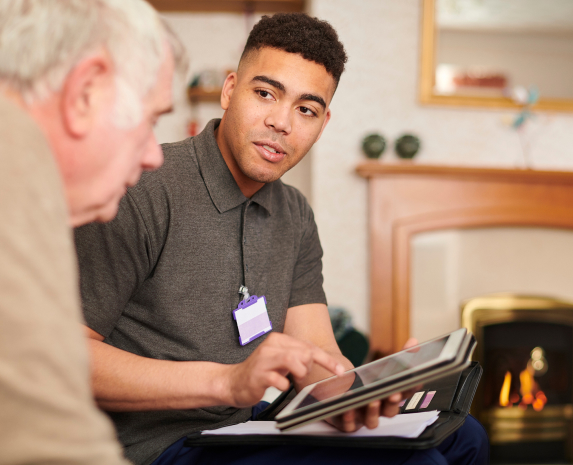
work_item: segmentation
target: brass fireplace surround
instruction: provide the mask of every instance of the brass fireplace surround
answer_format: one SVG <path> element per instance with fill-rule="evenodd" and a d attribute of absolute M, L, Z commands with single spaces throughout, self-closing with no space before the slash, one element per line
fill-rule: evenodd
<path fill-rule="evenodd" d="M 522 409 L 515 407 L 502 407 L 484 408 L 484 383 L 480 383 L 472 407 L 472 412 L 486 427 L 492 445 L 515 442 L 532 441 L 566 441 L 568 458 L 573 457 L 571 440 L 573 411 L 573 398 L 565 405 L 548 405 L 540 411 L 535 411 L 530 408 Z M 462 305 L 462 326 L 473 332 L 478 342 L 473 358 L 481 363 L 485 368 L 484 328 L 490 325 L 511 322 L 536 322 L 555 323 L 571 327 L 573 334 L 573 303 L 550 298 L 504 294 L 495 294 L 469 300 Z"/>

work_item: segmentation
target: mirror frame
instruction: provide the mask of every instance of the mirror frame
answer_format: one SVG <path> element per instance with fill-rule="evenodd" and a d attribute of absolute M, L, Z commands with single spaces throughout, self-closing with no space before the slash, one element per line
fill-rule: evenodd
<path fill-rule="evenodd" d="M 453 95 L 441 95 L 434 93 L 435 79 L 435 69 L 437 42 L 437 29 L 435 21 L 436 17 L 435 9 L 437 0 L 421 0 L 422 4 L 421 58 L 420 67 L 420 103 L 430 105 L 442 105 L 460 107 L 475 107 L 521 109 L 523 107 L 517 104 L 509 98 L 501 97 L 461 96 Z M 554 111 L 573 112 L 573 99 L 554 99 L 540 98 L 538 102 L 533 106 L 531 110 Z"/>

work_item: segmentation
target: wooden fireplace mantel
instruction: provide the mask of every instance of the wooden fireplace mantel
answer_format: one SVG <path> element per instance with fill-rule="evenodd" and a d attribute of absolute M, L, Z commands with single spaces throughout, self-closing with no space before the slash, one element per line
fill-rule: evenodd
<path fill-rule="evenodd" d="M 387 354 L 401 349 L 409 336 L 410 290 L 410 244 L 412 236 L 420 232 L 454 228 L 473 228 L 503 226 L 532 226 L 573 229 L 573 172 L 426 166 L 405 163 L 392 165 L 378 162 L 368 162 L 357 166 L 357 174 L 369 180 L 370 290 L 371 331 L 370 335 L 372 350 Z"/>

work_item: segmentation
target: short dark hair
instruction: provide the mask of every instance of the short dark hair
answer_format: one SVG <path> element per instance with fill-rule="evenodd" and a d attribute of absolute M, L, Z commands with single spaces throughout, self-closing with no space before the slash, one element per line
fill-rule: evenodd
<path fill-rule="evenodd" d="M 303 13 L 278 13 L 271 16 L 263 16 L 259 22 L 255 25 L 250 33 L 241 57 L 241 61 L 251 52 L 267 47 L 273 48 L 300 55 L 305 59 L 323 65 L 327 71 L 334 79 L 337 86 L 344 69 L 347 57 L 343 44 L 339 40 L 337 33 L 331 25 L 326 21 L 311 17 Z"/>

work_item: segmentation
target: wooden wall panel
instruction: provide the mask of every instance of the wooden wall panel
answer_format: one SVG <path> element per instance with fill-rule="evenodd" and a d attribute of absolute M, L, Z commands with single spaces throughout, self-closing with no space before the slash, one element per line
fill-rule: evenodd
<path fill-rule="evenodd" d="M 356 172 L 369 180 L 369 203 L 371 344 L 373 351 L 388 354 L 400 349 L 409 336 L 410 296 L 410 244 L 413 235 L 427 231 L 455 228 L 472 228 L 506 226 L 534 226 L 573 229 L 573 173 L 525 170 L 453 168 L 407 164 L 387 165 L 376 162 L 368 162 L 359 166 Z"/>

